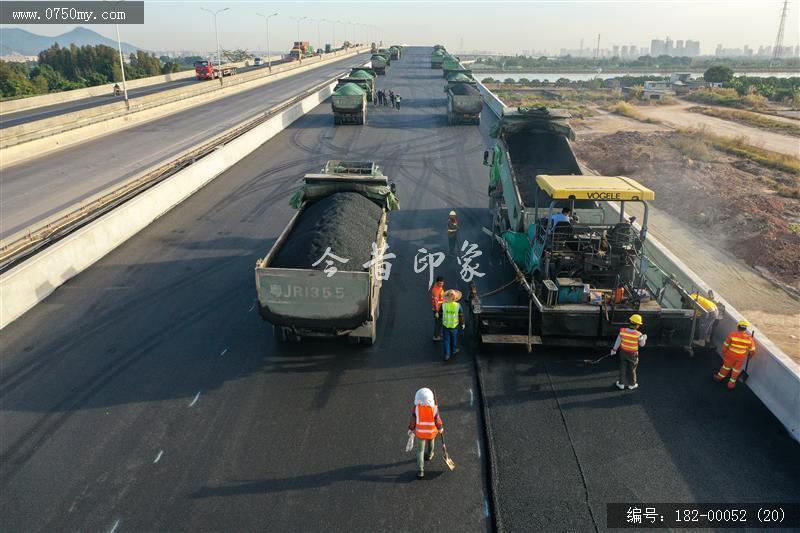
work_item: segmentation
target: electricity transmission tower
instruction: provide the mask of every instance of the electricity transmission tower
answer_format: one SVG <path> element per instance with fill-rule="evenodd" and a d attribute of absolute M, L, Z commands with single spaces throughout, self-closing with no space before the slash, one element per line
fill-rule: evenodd
<path fill-rule="evenodd" d="M 770 62 L 770 67 L 774 66 L 777 63 L 781 56 L 783 47 L 784 31 L 788 7 L 788 0 L 784 0 L 784 4 L 782 9 L 779 27 L 773 52 L 772 58 Z"/>
<path fill-rule="evenodd" d="M 597 40 L 597 44 L 595 50 L 594 60 L 596 61 L 599 59 L 600 49 L 600 34 L 598 34 Z"/>

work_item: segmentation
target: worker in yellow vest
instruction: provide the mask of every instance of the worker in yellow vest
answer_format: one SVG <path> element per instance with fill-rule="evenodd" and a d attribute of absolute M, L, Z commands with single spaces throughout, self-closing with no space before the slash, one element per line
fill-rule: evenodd
<path fill-rule="evenodd" d="M 701 309 L 696 311 L 697 323 L 697 328 L 695 334 L 695 341 L 700 346 L 706 346 L 710 344 L 711 339 L 715 325 L 719 322 L 721 315 L 714 299 L 713 292 L 709 290 L 707 298 L 697 293 L 692 293 L 689 297 L 697 303 Z M 684 304 L 684 308 L 690 309 L 695 306 L 689 300 L 682 297 Z"/>
<path fill-rule="evenodd" d="M 639 355 L 638 351 L 639 347 L 645 346 L 647 335 L 640 332 L 639 330 L 643 323 L 642 317 L 638 314 L 633 314 L 629 319 L 629 325 L 620 329 L 619 333 L 611 352 L 612 354 L 619 353 L 620 364 L 619 365 L 619 378 L 614 385 L 621 390 L 627 388 L 633 390 L 639 387 L 636 370 L 639 362 Z"/>
<path fill-rule="evenodd" d="M 726 387 L 731 390 L 735 388 L 737 380 L 741 372 L 746 358 L 754 355 L 756 347 L 754 338 L 746 331 L 750 325 L 749 321 L 742 319 L 737 324 L 737 330 L 729 334 L 723 346 L 722 354 L 723 356 L 723 363 L 719 371 L 714 377 L 716 381 L 724 381 L 730 372 L 730 377 Z"/>
<path fill-rule="evenodd" d="M 449 361 L 451 357 L 459 353 L 458 342 L 458 338 L 459 328 L 465 329 L 464 316 L 459 301 L 462 295 L 460 291 L 452 289 L 445 292 L 444 301 L 441 308 L 442 316 L 442 325 L 443 347 L 444 360 Z"/>
<path fill-rule="evenodd" d="M 434 456 L 435 439 L 437 435 L 444 432 L 443 425 L 433 393 L 430 388 L 421 388 L 416 392 L 414 405 L 409 426 L 409 435 L 413 434 L 415 438 L 415 450 L 417 466 L 417 479 L 424 479 L 424 462 L 432 460 Z"/>

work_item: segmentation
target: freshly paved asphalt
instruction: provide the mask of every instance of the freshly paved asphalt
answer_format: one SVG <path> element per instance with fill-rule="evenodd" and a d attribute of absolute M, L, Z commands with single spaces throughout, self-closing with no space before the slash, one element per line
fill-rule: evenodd
<path fill-rule="evenodd" d="M 489 256 L 490 244 L 479 228 L 487 222 L 485 168 L 480 164 L 492 120 L 485 112 L 483 126 L 446 127 L 441 72 L 428 69 L 429 49 L 413 49 L 378 84 L 403 96 L 402 111 L 370 108 L 369 125 L 333 127 L 329 106 L 322 105 L 92 267 L 72 280 L 3 331 L 0 382 L 0 513 L 5 531 L 101 530 L 350 531 L 486 531 L 487 456 L 470 342 L 456 361 L 443 366 L 437 346 L 431 342 L 425 275 L 413 272 L 417 249 L 443 250 L 447 210 L 459 211 L 463 238 L 482 246 L 480 286 L 494 289 L 509 276 Z M 478 359 L 489 415 L 497 520 L 503 531 L 592 531 L 605 528 L 605 502 L 792 501 L 800 494 L 800 449 L 745 386 L 730 394 L 709 379 L 719 360 L 670 352 L 643 353 L 639 391 L 613 391 L 614 362 L 584 368 L 573 361 L 599 354 L 542 348 L 533 354 L 508 350 L 481 353 Z M 376 159 L 397 183 L 402 209 L 390 216 L 389 251 L 398 254 L 383 292 L 377 345 L 361 349 L 338 341 L 305 341 L 295 345 L 278 345 L 254 308 L 253 265 L 265 254 L 293 213 L 287 203 L 302 175 L 333 158 Z M 402 450 L 413 393 L 419 386 L 434 386 L 440 398 L 450 453 L 459 465 L 454 472 L 444 471 L 439 452 L 424 482 L 415 482 L 412 458 Z M 450 258 L 440 269 L 450 286 L 458 285 L 458 265 Z"/>
<path fill-rule="evenodd" d="M 182 151 L 276 105 L 281 102 L 330 78 L 369 58 L 368 54 L 361 54 L 230 96 L 121 131 L 20 163 L 3 170 L 0 181 L 3 192 L 0 202 L 0 240 L 29 227 L 109 187 L 173 157 Z"/>
<path fill-rule="evenodd" d="M 108 95 L 89 97 L 78 100 L 45 106 L 12 113 L 5 113 L 0 116 L 0 129 L 2 129 L 37 120 L 41 120 L 59 115 L 108 104 L 123 97 L 113 97 L 110 90 Z M 193 78 L 181 79 L 129 90 L 128 95 L 129 99 L 133 99 L 180 87 L 202 82 Z M 259 66 L 242 67 L 238 69 L 239 73 L 243 73 L 256 69 L 267 67 Z M 273 65 L 286 62 L 282 60 L 273 62 Z"/>
<path fill-rule="evenodd" d="M 481 199 L 483 141 L 476 127 L 446 128 L 441 72 L 428 69 L 429 48 L 394 64 L 379 84 L 404 96 L 402 111 L 371 109 L 368 126 L 333 127 L 330 106 L 322 105 L 85 272 L 77 276 L 3 332 L 0 426 L 0 513 L 5 531 L 112 530 L 123 531 L 387 531 L 391 530 L 484 531 L 488 529 L 480 419 L 472 361 L 467 355 L 446 366 L 432 340 L 426 276 L 414 272 L 413 259 L 418 247 L 443 249 L 447 211 Z M 332 158 L 375 159 L 397 183 L 403 209 L 391 215 L 389 243 L 397 258 L 383 292 L 378 342 L 372 347 L 356 348 L 345 341 L 305 341 L 296 345 L 278 345 L 254 308 L 253 269 L 293 214 L 288 202 L 302 175 Z M 438 453 L 423 482 L 416 482 L 412 456 L 403 452 L 414 392 L 421 386 L 434 387 L 441 400 L 449 450 L 459 467 L 447 472 Z"/>

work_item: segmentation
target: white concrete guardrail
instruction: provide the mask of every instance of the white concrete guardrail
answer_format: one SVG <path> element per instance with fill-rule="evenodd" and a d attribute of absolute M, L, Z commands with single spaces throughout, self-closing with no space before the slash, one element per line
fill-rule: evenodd
<path fill-rule="evenodd" d="M 800 366 L 756 328 L 754 328 L 757 347 L 756 356 L 749 362 L 747 385 L 784 426 L 795 440 L 800 441 Z M 648 236 L 645 247 L 648 256 L 664 271 L 673 275 L 678 283 L 687 288 L 692 287 L 706 293 L 711 289 L 701 278 L 654 237 Z M 716 300 L 724 305 L 725 313 L 715 330 L 713 341 L 716 346 L 721 347 L 728 333 L 736 329 L 736 323 L 744 317 L 729 303 L 720 297 Z M 502 101 L 478 81 L 478 87 L 488 107 L 499 117 L 516 113 L 514 109 L 506 107 Z"/>
<path fill-rule="evenodd" d="M 58 287 L 97 261 L 251 153 L 330 96 L 337 82 L 334 78 L 300 96 L 295 97 L 269 111 L 265 121 L 262 116 L 238 125 L 230 130 L 249 128 L 246 132 L 213 150 L 207 155 L 66 236 L 0 276 L 0 330 L 43 300 Z M 261 122 L 252 128 L 248 125 L 256 121 Z"/>
<path fill-rule="evenodd" d="M 119 97 L 112 97 L 114 82 L 101 85 L 72 90 L 0 101 L 0 118 L 3 114 L 18 112 L 36 108 L 74 101 L 97 96 L 108 96 L 110 101 L 112 98 L 119 99 Z M 128 90 L 136 89 L 173 81 L 177 81 L 196 77 L 193 69 L 168 74 L 129 80 L 125 83 Z M 238 68 L 248 66 L 249 62 L 227 63 Z M 272 61 L 279 61 L 283 56 L 278 55 L 270 57 Z"/>
<path fill-rule="evenodd" d="M 131 100 L 130 110 L 123 102 L 116 102 L 6 128 L 0 137 L 0 147 L 2 154 L 0 169 L 103 135 L 123 129 L 242 91 L 251 89 L 298 73 L 317 68 L 330 62 L 362 53 L 366 49 L 352 49 L 306 59 L 301 62 L 286 63 L 273 67 L 272 74 L 264 73 L 260 69 L 240 75 L 224 78 L 222 84 L 210 82 L 175 88 Z"/>

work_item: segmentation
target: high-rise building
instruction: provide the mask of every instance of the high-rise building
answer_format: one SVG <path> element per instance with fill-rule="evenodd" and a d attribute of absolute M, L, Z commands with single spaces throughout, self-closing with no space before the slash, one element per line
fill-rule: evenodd
<path fill-rule="evenodd" d="M 665 48 L 665 44 L 663 40 L 657 39 L 652 39 L 650 47 L 650 54 L 653 58 L 664 54 Z"/>
<path fill-rule="evenodd" d="M 699 41 L 687 40 L 685 43 L 685 55 L 689 57 L 698 57 L 700 54 L 700 45 Z"/>
<path fill-rule="evenodd" d="M 620 57 L 620 46 L 618 45 L 613 45 L 612 48 L 612 57 Z"/>
<path fill-rule="evenodd" d="M 681 57 L 685 55 L 684 41 L 682 40 L 677 40 L 675 44 L 674 53 L 674 55 Z"/>
<path fill-rule="evenodd" d="M 621 47 L 620 53 L 620 57 L 623 59 L 628 59 L 629 55 L 629 48 L 626 44 Z"/>
<path fill-rule="evenodd" d="M 665 40 L 664 48 L 664 52 L 662 52 L 666 55 L 670 55 L 670 56 L 674 54 L 673 45 L 673 41 L 667 36 Z"/>

